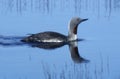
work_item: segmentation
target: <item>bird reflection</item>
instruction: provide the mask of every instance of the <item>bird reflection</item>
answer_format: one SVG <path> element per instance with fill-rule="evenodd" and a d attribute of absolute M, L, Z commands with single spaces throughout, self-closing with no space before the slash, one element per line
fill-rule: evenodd
<path fill-rule="evenodd" d="M 77 46 L 78 41 L 72 41 L 74 42 L 69 42 L 69 48 L 71 55 L 72 60 L 77 63 L 88 62 L 90 61 L 88 60 L 87 60 L 80 56 L 80 54 L 78 50 L 78 44 Z"/>
<path fill-rule="evenodd" d="M 65 43 L 66 42 L 59 42 L 53 43 L 55 42 L 51 43 L 24 43 L 20 41 L 22 38 L 25 38 L 23 37 L 17 37 L 13 36 L 15 37 L 7 36 L 0 36 L 0 46 L 10 46 L 8 47 L 16 46 L 20 46 L 27 45 L 33 47 L 41 48 L 44 49 L 48 49 L 46 50 L 51 49 L 51 50 L 54 49 L 59 48 L 65 45 L 68 45 L 69 47 L 70 52 L 72 60 L 76 63 L 80 63 L 87 62 L 89 61 L 80 56 L 80 54 L 78 50 L 78 45 L 76 44 L 80 41 L 84 41 L 83 40 L 79 40 Z"/>
<path fill-rule="evenodd" d="M 46 49 L 52 49 L 50 50 L 55 49 L 61 47 L 65 45 L 67 45 L 67 43 L 61 42 L 51 42 L 47 43 L 30 43 L 28 44 L 32 47 L 36 47 L 44 49 L 48 50 Z"/>

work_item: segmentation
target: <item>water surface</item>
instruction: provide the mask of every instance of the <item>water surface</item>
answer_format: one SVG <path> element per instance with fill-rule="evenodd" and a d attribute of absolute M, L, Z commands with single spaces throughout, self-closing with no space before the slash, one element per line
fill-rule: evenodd
<path fill-rule="evenodd" d="M 120 51 L 119 46 L 120 48 L 120 38 L 119 34 L 120 34 L 119 28 L 120 22 L 119 23 L 120 15 L 120 0 L 94 0 L 92 1 L 86 0 L 34 0 L 0 0 L 0 64 L 0 79 L 120 79 L 120 74 L 119 63 L 120 57 L 119 53 Z M 62 45 L 57 48 L 51 49 L 45 49 L 41 47 L 37 46 L 29 45 L 19 41 L 24 37 L 29 36 L 29 34 L 32 34 L 45 31 L 55 31 L 67 35 L 68 31 L 68 21 L 74 16 L 78 16 L 82 18 L 88 18 L 89 20 L 79 25 L 78 32 L 78 37 L 85 40 L 77 42 L 78 49 L 74 50 L 74 43 L 70 45 Z"/>

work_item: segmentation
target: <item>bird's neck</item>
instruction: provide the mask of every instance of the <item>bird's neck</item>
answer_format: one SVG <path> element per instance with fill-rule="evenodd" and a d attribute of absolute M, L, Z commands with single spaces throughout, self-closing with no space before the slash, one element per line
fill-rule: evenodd
<path fill-rule="evenodd" d="M 69 41 L 73 41 L 77 40 L 77 31 L 78 25 L 74 26 L 70 25 L 69 26 L 68 39 Z"/>

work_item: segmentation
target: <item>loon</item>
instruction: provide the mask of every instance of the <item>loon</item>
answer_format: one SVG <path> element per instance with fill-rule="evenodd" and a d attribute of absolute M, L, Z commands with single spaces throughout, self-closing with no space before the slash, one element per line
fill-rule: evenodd
<path fill-rule="evenodd" d="M 50 31 L 44 32 L 39 33 L 30 35 L 31 36 L 26 37 L 21 40 L 22 42 L 33 43 L 42 43 L 40 42 L 46 43 L 55 42 L 53 43 L 58 42 L 60 42 L 58 43 L 63 42 L 76 41 L 77 39 L 77 29 L 79 24 L 89 19 L 82 19 L 78 17 L 74 17 L 70 20 L 68 28 L 68 36 L 55 32 Z"/>

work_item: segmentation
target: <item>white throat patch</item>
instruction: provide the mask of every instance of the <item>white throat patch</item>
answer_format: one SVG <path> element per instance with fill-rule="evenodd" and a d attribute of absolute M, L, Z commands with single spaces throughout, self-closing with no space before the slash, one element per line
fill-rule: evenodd
<path fill-rule="evenodd" d="M 71 41 L 77 40 L 77 36 L 78 35 L 74 34 L 68 39 Z"/>

